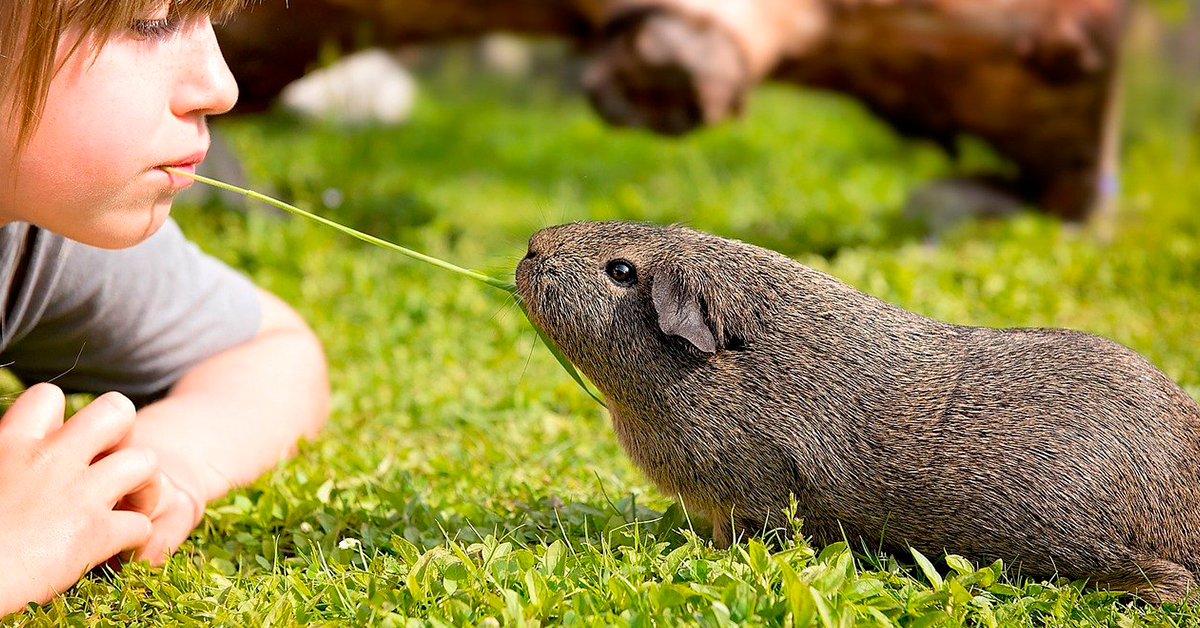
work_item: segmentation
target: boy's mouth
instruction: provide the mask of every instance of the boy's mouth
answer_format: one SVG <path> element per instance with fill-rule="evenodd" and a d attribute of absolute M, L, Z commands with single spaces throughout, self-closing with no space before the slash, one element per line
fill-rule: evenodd
<path fill-rule="evenodd" d="M 196 169 L 197 164 L 204 160 L 205 152 L 200 152 L 174 163 L 163 164 L 155 168 L 168 177 L 169 186 L 172 191 L 180 191 L 189 187 L 195 182 L 192 178 L 165 171 L 163 168 L 169 167 L 185 172 L 194 174 Z"/>
<path fill-rule="evenodd" d="M 181 164 L 177 165 L 161 166 L 157 168 L 168 178 L 168 185 L 171 191 L 180 191 L 189 187 L 194 183 L 194 180 L 188 177 L 163 170 L 164 167 L 170 167 L 187 172 L 194 173 L 195 169 L 195 164 L 187 165 Z"/>

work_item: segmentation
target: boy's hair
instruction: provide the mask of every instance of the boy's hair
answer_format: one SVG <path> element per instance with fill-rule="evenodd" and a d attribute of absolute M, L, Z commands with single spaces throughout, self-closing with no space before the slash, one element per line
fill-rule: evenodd
<path fill-rule="evenodd" d="M 51 80 L 58 69 L 54 65 L 56 54 L 65 31 L 70 27 L 78 27 L 78 38 L 71 43 L 73 52 L 87 42 L 96 42 L 93 52 L 113 35 L 131 26 L 134 21 L 150 13 L 164 4 L 164 0 L 0 0 L 0 123 L 16 124 L 16 142 L 18 149 L 29 139 L 43 110 Z M 218 18 L 224 17 L 242 5 L 245 0 L 167 0 L 171 6 L 170 11 L 184 17 L 195 14 L 203 14 Z"/>

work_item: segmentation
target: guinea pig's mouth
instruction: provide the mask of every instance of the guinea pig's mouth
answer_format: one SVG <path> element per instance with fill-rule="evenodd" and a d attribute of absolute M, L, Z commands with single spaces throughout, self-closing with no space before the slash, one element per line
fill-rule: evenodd
<path fill-rule="evenodd" d="M 555 270 L 544 257 L 527 257 L 518 264 L 515 275 L 516 294 L 524 311 L 532 322 L 553 335 L 553 330 L 558 328 L 558 319 L 561 314 L 559 304 L 562 300 L 562 286 Z"/>
<path fill-rule="evenodd" d="M 535 257 L 527 255 L 517 266 L 515 274 L 515 282 L 517 289 L 517 294 L 527 311 L 536 304 L 543 272 L 541 261 Z"/>

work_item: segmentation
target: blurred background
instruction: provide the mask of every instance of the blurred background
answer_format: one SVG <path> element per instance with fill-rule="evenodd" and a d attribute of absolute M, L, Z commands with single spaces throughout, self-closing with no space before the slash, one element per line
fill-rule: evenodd
<path fill-rule="evenodd" d="M 495 3 L 476 1 L 390 3 L 377 0 L 324 0 L 293 7 L 283 3 L 256 4 L 222 26 L 218 35 L 243 92 L 237 110 L 220 122 L 218 140 L 208 172 L 246 182 L 248 157 L 236 138 L 243 121 L 255 121 L 280 134 L 322 129 L 349 137 L 383 134 L 400 143 L 389 154 L 396 164 L 431 156 L 430 169 L 451 155 L 414 154 L 404 142 L 429 142 L 451 151 L 463 142 L 435 124 L 476 125 L 473 141 L 499 145 L 515 129 L 509 113 L 534 125 L 519 130 L 531 142 L 522 160 L 557 186 L 597 185 L 610 199 L 614 217 L 685 221 L 747 239 L 772 238 L 765 246 L 829 254 L 844 244 L 938 234 L 965 219 L 1041 211 L 1070 224 L 1108 225 L 1120 201 L 1123 150 L 1145 116 L 1186 136 L 1196 136 L 1196 86 L 1200 76 L 1200 19 L 1185 0 L 1096 0 L 989 2 L 942 0 L 927 3 L 776 0 L 730 3 L 713 0 L 567 0 Z M 573 159 L 564 113 L 592 125 L 605 149 L 634 152 L 626 167 L 659 150 L 719 157 L 731 142 L 750 146 L 761 132 L 775 137 L 750 176 L 776 177 L 782 189 L 767 184 L 739 192 L 714 179 L 698 198 L 656 197 L 650 208 L 633 188 L 668 171 L 672 162 L 650 158 L 659 167 L 616 172 L 601 159 Z M 889 191 L 844 177 L 836 158 L 857 162 L 848 137 L 879 126 L 905 156 Z M 372 200 L 370 192 L 332 188 L 321 197 L 324 205 L 372 206 L 371 219 L 398 226 L 419 224 L 445 212 L 416 198 L 409 180 L 404 194 Z M 489 162 L 487 152 L 467 152 L 445 165 L 465 176 Z M 536 145 L 553 136 L 564 142 L 562 153 L 539 165 Z M 829 201 L 840 185 L 850 187 L 852 210 Z M 850 223 L 873 207 L 880 210 L 856 229 Z M 865 230 L 841 242 L 829 234 Z M 376 188 L 380 177 L 359 170 Z"/>

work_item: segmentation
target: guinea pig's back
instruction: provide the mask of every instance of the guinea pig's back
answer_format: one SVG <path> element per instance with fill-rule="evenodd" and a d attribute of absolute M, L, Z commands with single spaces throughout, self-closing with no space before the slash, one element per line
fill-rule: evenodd
<path fill-rule="evenodd" d="M 805 513 L 809 534 L 842 534 L 848 521 L 857 524 L 868 538 L 882 531 L 899 546 L 920 538 L 935 552 L 944 547 L 974 548 L 980 556 L 1007 556 L 1012 547 L 1039 548 L 1026 558 L 1033 561 L 1072 550 L 1074 565 L 1090 554 L 1125 551 L 1167 557 L 1183 565 L 1200 563 L 1191 553 L 1200 546 L 1200 407 L 1163 373 L 1131 350 L 1094 335 L 1060 329 L 998 329 L 951 326 L 897 310 L 875 299 L 852 299 L 853 309 L 832 307 L 822 334 L 785 324 L 773 341 L 787 349 L 730 358 L 740 361 L 738 387 L 761 404 L 744 423 L 766 425 L 764 437 L 791 441 L 807 493 L 816 487 L 818 496 Z M 791 436 L 777 434 L 780 425 L 795 432 Z M 727 384 L 738 379 L 725 372 Z"/>
<path fill-rule="evenodd" d="M 893 533 L 961 545 L 975 542 L 981 549 L 1002 550 L 1008 537 L 1034 534 L 1024 542 L 1048 558 L 1071 548 L 1093 552 L 1115 551 L 1118 547 L 1200 566 L 1193 554 L 1200 545 L 1200 409 L 1177 385 L 1136 353 L 1102 338 L 1068 330 L 1002 330 L 965 328 L 960 378 L 940 415 L 898 417 L 884 460 L 897 481 L 888 498 L 911 514 L 911 520 L 892 518 Z"/>

